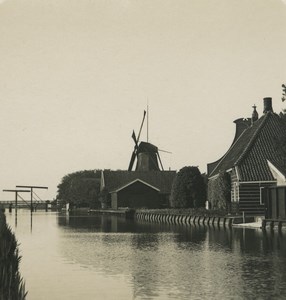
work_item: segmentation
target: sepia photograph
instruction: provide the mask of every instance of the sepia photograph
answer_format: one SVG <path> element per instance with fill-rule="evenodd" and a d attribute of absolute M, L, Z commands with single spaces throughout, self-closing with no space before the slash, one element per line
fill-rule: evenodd
<path fill-rule="evenodd" d="M 286 299 L 286 0 L 14 0 L 0 0 L 0 300 L 221 300 Z"/>

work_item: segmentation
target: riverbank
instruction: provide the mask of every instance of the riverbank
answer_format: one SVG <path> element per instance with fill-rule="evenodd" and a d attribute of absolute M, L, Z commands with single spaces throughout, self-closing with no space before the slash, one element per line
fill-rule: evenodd
<path fill-rule="evenodd" d="M 268 219 L 266 219 L 262 221 L 262 229 L 264 230 L 268 229 L 273 230 L 277 229 L 279 231 L 285 231 L 286 229 L 286 220 Z"/>
<path fill-rule="evenodd" d="M 166 223 L 178 225 L 204 225 L 226 227 L 239 227 L 253 229 L 261 229 L 265 230 L 268 229 L 272 230 L 279 229 L 277 231 L 286 230 L 286 220 L 264 220 L 263 217 L 246 216 L 238 215 L 232 215 L 223 210 L 207 210 L 204 208 L 172 209 L 171 208 L 165 209 L 136 209 L 124 208 L 115 210 L 113 209 L 89 209 L 76 209 L 75 212 L 94 214 L 108 214 L 121 216 L 126 218 L 157 223 Z"/>
<path fill-rule="evenodd" d="M 21 258 L 19 255 L 18 244 L 14 235 L 9 227 L 6 222 L 6 217 L 3 211 L 1 209 L 0 214 L 0 272 L 0 299 L 5 299 L 22 300 L 26 299 L 27 292 L 25 292 L 25 285 L 21 276 L 19 272 L 19 265 Z"/>
<path fill-rule="evenodd" d="M 236 224 L 247 222 L 254 222 L 254 217 L 245 217 L 233 215 L 227 215 L 221 211 L 209 211 L 201 209 L 175 210 L 166 210 L 136 210 L 135 215 L 135 219 L 145 221 L 159 223 L 165 223 L 177 225 L 202 225 L 224 227 L 231 227 Z"/>
<path fill-rule="evenodd" d="M 106 214 L 117 215 L 122 216 L 129 219 L 135 219 L 139 221 L 145 221 L 157 223 L 165 223 L 177 225 L 204 225 L 226 227 L 230 227 L 236 224 L 248 223 L 252 223 L 255 221 L 254 217 L 248 216 L 244 217 L 240 215 L 231 215 L 222 210 L 207 210 L 203 208 L 175 209 L 139 209 L 135 210 L 126 208 L 127 209 L 117 209 L 119 210 L 105 209 L 89 210 L 89 214 Z"/>

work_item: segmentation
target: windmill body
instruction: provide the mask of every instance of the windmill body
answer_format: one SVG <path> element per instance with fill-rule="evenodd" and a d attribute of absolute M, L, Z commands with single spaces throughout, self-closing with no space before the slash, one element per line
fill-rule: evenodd
<path fill-rule="evenodd" d="M 128 168 L 128 171 L 116 171 L 106 170 L 102 172 L 100 191 L 106 190 L 108 193 L 111 209 L 126 208 L 146 208 L 150 209 L 159 208 L 164 208 L 169 207 L 169 202 L 171 191 L 173 181 L 176 175 L 176 171 L 164 171 L 160 157 L 159 151 L 168 152 L 158 149 L 158 147 L 148 142 L 148 134 L 147 137 L 147 142 L 143 141 L 140 141 L 140 137 L 145 118 L 146 112 L 145 110 L 138 135 L 133 131 L 132 136 L 134 143 L 134 148 L 132 152 Z"/>
<path fill-rule="evenodd" d="M 140 142 L 138 149 L 137 158 L 136 171 L 158 171 L 160 170 L 158 162 L 158 148 L 154 145 L 150 143 L 144 142 Z"/>
<path fill-rule="evenodd" d="M 136 164 L 135 171 L 164 171 L 163 166 L 160 158 L 159 151 L 158 147 L 148 142 L 143 142 L 142 140 L 139 144 L 139 140 L 144 122 L 146 113 L 146 111 L 144 111 L 144 113 L 143 118 L 138 136 L 137 138 L 134 131 L 133 132 L 132 137 L 135 143 L 134 149 L 132 153 L 128 169 L 131 172 L 136 159 Z"/>

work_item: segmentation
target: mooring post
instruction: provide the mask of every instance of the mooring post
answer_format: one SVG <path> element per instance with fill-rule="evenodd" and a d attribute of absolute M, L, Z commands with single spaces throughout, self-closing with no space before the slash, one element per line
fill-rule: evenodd
<path fill-rule="evenodd" d="M 243 223 L 245 223 L 245 212 L 243 210 L 242 214 L 243 212 Z"/>

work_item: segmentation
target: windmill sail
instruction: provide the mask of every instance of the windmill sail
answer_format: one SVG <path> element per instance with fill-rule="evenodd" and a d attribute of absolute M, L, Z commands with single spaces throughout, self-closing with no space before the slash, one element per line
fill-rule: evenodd
<path fill-rule="evenodd" d="M 135 160 L 137 160 L 136 165 L 136 171 L 160 171 L 160 166 L 162 171 L 164 170 L 162 162 L 158 151 L 161 151 L 156 146 L 148 142 L 143 142 L 142 140 L 139 144 L 139 141 L 146 114 L 146 112 L 144 109 L 143 119 L 141 123 L 141 124 L 138 136 L 137 137 L 133 129 L 132 138 L 133 139 L 135 144 L 134 147 L 129 164 L 128 171 L 132 171 L 133 165 L 134 167 Z M 164 150 L 163 150 L 163 152 L 169 152 Z"/>
<path fill-rule="evenodd" d="M 135 159 L 137 156 L 138 148 L 138 144 L 141 133 L 145 118 L 146 114 L 146 112 L 144 109 L 143 119 L 141 123 L 141 124 L 138 136 L 137 139 L 134 131 L 133 129 L 132 138 L 134 140 L 135 144 L 134 149 L 132 153 L 128 169 L 128 171 L 131 171 L 133 167 L 135 160 Z"/>

